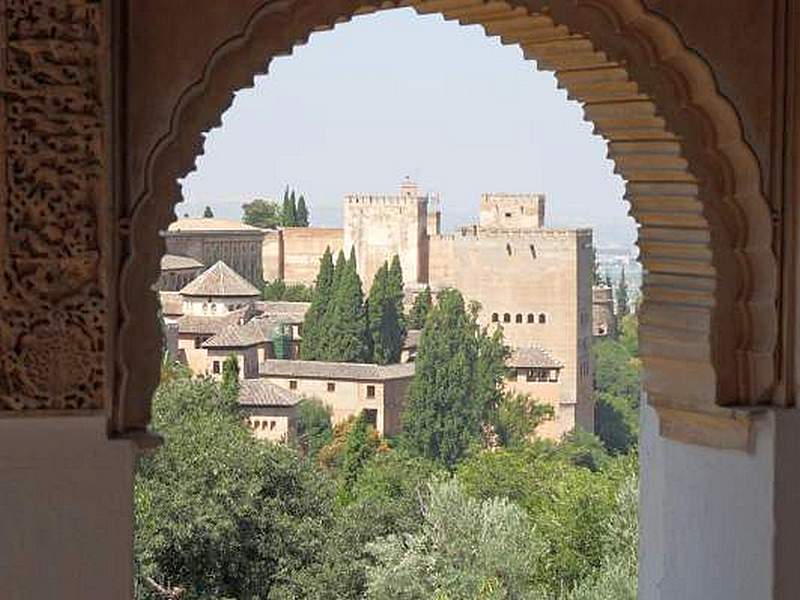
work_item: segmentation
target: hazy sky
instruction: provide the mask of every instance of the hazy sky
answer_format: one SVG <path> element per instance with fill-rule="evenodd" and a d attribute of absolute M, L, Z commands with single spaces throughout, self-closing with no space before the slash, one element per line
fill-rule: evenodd
<path fill-rule="evenodd" d="M 404 176 L 411 176 L 425 190 L 441 193 L 445 229 L 477 220 L 478 199 L 483 192 L 544 192 L 548 198 L 548 226 L 592 225 L 598 243 L 632 243 L 636 229 L 627 212 L 622 180 L 613 173 L 603 140 L 592 134 L 592 126 L 583 121 L 582 108 L 557 89 L 553 74 L 537 71 L 534 63 L 524 60 L 518 47 L 502 47 L 496 38 L 487 38 L 482 29 L 444 21 L 440 16 L 419 16 L 409 8 L 360 17 L 331 31 L 314 34 L 307 46 L 297 48 L 293 56 L 274 60 L 268 76 L 257 78 L 253 88 L 239 91 L 231 108 L 223 115 L 223 126 L 210 132 L 196 170 L 183 181 L 186 201 L 175 209 L 178 214 L 199 215 L 205 205 L 211 205 L 217 216 L 240 218 L 241 204 L 255 197 L 278 197 L 287 183 L 303 192 L 310 204 L 312 225 L 341 225 L 342 196 L 351 192 L 394 193 Z"/>

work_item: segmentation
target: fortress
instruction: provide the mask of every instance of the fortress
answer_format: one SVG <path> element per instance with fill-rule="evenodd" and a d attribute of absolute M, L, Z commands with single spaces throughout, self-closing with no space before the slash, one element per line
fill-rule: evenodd
<path fill-rule="evenodd" d="M 343 228 L 288 228 L 264 231 L 259 258 L 235 236 L 236 249 L 248 253 L 243 275 L 248 278 L 253 268 L 260 267 L 266 280 L 281 278 L 288 284 L 299 283 L 313 286 L 322 253 L 329 247 L 333 252 L 354 250 L 366 295 L 378 268 L 397 253 L 403 269 L 408 301 L 428 285 L 434 292 L 447 286 L 461 290 L 466 300 L 480 303 L 479 323 L 490 328 L 502 327 L 506 341 L 514 353 L 511 387 L 554 405 L 556 418 L 542 426 L 542 434 L 554 438 L 578 425 L 588 431 L 594 431 L 593 374 L 591 343 L 593 332 L 593 301 L 592 292 L 593 246 L 591 229 L 566 230 L 545 228 L 545 196 L 537 194 L 485 194 L 480 198 L 479 223 L 459 228 L 456 233 L 442 234 L 438 196 L 420 193 L 416 184 L 406 180 L 397 195 L 349 195 L 344 198 Z M 180 232 L 183 244 L 188 233 L 179 220 L 167 235 Z M 241 236 L 253 236 L 252 228 L 243 225 Z M 217 245 L 221 226 L 215 222 L 213 234 Z M 243 254 L 233 261 L 236 265 L 245 258 Z"/>
<path fill-rule="evenodd" d="M 484 194 L 480 200 L 478 224 L 461 227 L 455 234 L 442 234 L 439 200 L 435 195 L 421 193 L 415 184 L 405 180 L 398 195 L 351 194 L 344 199 L 343 229 L 284 229 L 266 234 L 262 259 L 266 278 L 282 277 L 286 282 L 313 285 L 322 252 L 328 247 L 333 251 L 355 249 L 358 267 L 366 293 L 379 266 L 396 253 L 400 258 L 409 298 L 427 285 L 434 291 L 446 287 L 458 288 L 468 300 L 481 303 L 480 322 L 491 327 L 502 326 L 507 342 L 514 350 L 536 348 L 544 351 L 562 365 L 557 386 L 551 386 L 544 399 L 556 405 L 556 420 L 543 426 L 556 436 L 577 424 L 592 432 L 594 407 L 592 397 L 593 372 L 591 345 L 593 330 L 593 304 L 592 291 L 593 245 L 591 229 L 566 230 L 545 228 L 545 196 L 538 194 Z"/>

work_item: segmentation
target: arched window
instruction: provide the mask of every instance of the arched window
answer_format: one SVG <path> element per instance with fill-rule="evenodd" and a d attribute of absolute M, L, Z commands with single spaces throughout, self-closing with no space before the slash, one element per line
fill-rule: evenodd
<path fill-rule="evenodd" d="M 511 321 L 511 316 L 509 313 L 505 313 L 503 317 L 503 322 L 506 323 L 510 323 Z"/>
<path fill-rule="evenodd" d="M 491 321 L 495 323 L 499 321 L 499 316 L 497 312 L 493 313 L 492 312 Z"/>
<path fill-rule="evenodd" d="M 527 323 L 531 324 L 535 323 L 535 316 L 533 313 L 529 313 L 527 316 Z"/>
<path fill-rule="evenodd" d="M 540 314 L 539 315 L 538 320 L 540 324 L 544 324 L 548 321 L 547 320 L 546 314 L 542 313 Z"/>
<path fill-rule="evenodd" d="M 519 324 L 523 323 L 523 315 L 521 314 L 517 314 L 515 320 L 515 322 Z"/>

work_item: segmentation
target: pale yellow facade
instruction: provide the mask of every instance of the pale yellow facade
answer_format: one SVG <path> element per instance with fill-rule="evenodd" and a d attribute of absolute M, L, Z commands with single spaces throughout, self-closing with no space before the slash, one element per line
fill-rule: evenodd
<path fill-rule="evenodd" d="M 383 436 L 392 436 L 400 433 L 402 412 L 411 378 L 387 380 L 330 379 L 287 376 L 273 376 L 261 375 L 268 381 L 301 396 L 318 399 L 331 410 L 332 421 L 334 425 L 367 411 L 369 419 L 373 419 L 376 431 Z"/>

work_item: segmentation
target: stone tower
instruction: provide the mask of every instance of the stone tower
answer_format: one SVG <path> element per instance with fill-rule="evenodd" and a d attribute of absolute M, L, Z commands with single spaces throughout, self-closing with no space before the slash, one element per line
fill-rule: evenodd
<path fill-rule="evenodd" d="M 481 198 L 479 222 L 482 229 L 499 229 L 504 230 L 521 229 L 538 229 L 544 227 L 545 209 L 545 196 L 541 194 L 512 194 L 495 193 L 491 194 L 483 194 Z"/>
<path fill-rule="evenodd" d="M 420 194 L 418 186 L 407 178 L 400 187 L 400 194 L 395 196 L 362 194 L 346 196 L 344 204 L 344 251 L 349 254 L 351 248 L 355 248 L 358 270 L 366 293 L 371 285 L 374 275 L 383 263 L 397 254 L 400 258 L 405 283 L 426 283 L 428 268 L 428 196 Z"/>

